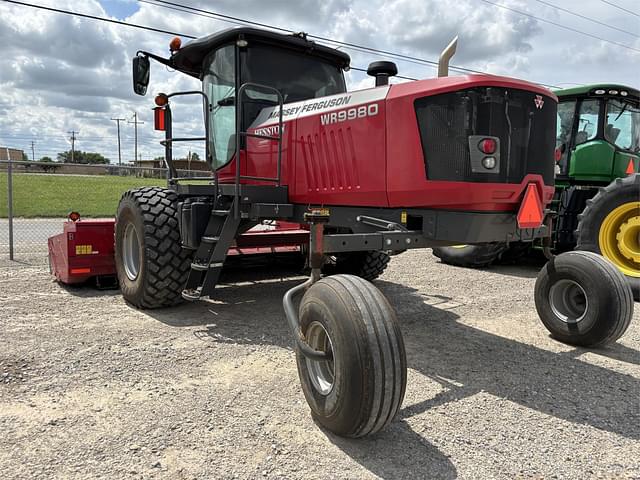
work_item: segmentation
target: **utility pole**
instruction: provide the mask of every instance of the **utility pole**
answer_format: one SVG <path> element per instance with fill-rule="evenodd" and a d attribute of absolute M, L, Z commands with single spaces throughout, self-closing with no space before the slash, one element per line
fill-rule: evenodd
<path fill-rule="evenodd" d="M 137 163 L 138 159 L 138 141 L 137 128 L 138 124 L 144 124 L 144 122 L 140 121 L 137 120 L 137 112 L 134 112 L 133 117 L 134 118 L 133 122 L 129 121 L 128 123 L 133 123 L 134 125 L 134 163 Z"/>
<path fill-rule="evenodd" d="M 73 130 L 69 132 L 67 132 L 71 134 L 70 140 L 71 140 L 72 149 L 71 150 L 71 163 L 76 163 L 74 162 L 75 156 L 75 146 L 76 134 L 79 133 Z"/>
<path fill-rule="evenodd" d="M 31 140 L 32 157 L 32 161 L 35 162 L 35 154 L 34 143 L 36 142 L 32 141 Z"/>
<path fill-rule="evenodd" d="M 120 128 L 120 122 L 122 121 L 126 121 L 126 119 L 122 118 L 111 118 L 112 121 L 116 121 L 117 122 L 117 126 L 118 146 L 118 154 L 119 162 L 118 162 L 120 166 L 122 165 L 121 150 Z"/>

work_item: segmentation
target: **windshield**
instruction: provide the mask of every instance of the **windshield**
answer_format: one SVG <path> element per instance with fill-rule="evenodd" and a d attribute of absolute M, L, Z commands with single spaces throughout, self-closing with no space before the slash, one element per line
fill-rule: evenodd
<path fill-rule="evenodd" d="M 626 151 L 635 152 L 640 152 L 640 109 L 628 102 L 610 99 L 607 103 L 606 118 L 606 122 L 604 131 L 605 139 L 619 148 Z"/>
<path fill-rule="evenodd" d="M 226 164 L 232 157 L 235 151 L 235 106 L 233 101 L 220 102 L 224 99 L 233 100 L 235 93 L 235 49 L 233 45 L 229 45 L 212 53 L 205 62 L 206 68 L 203 80 L 203 88 L 208 97 L 211 107 L 209 122 L 209 146 L 213 159 L 213 167 L 217 169 Z"/>
<path fill-rule="evenodd" d="M 256 44 L 247 49 L 247 53 L 242 66 L 242 76 L 243 83 L 250 82 L 269 86 L 277 89 L 282 93 L 285 103 L 289 103 L 346 92 L 346 88 L 342 70 L 338 67 L 328 63 L 317 57 L 302 54 L 291 50 L 271 47 L 267 45 Z M 276 101 L 275 95 L 266 95 L 262 93 L 260 98 Z M 257 92 L 248 92 L 249 97 L 257 95 Z"/>

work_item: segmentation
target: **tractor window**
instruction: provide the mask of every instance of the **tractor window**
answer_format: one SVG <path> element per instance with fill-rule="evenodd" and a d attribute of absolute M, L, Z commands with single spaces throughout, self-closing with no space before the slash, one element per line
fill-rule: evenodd
<path fill-rule="evenodd" d="M 221 48 L 212 53 L 205 61 L 206 68 L 203 80 L 203 87 L 208 96 L 211 103 L 209 133 L 210 150 L 213 157 L 213 167 L 218 169 L 230 161 L 235 151 L 235 107 L 234 103 L 235 91 L 235 49 L 232 44 Z"/>
<path fill-rule="evenodd" d="M 578 129 L 575 139 L 575 145 L 579 145 L 595 138 L 598 130 L 598 120 L 600 105 L 600 100 L 596 99 L 589 99 L 582 102 L 580 107 Z"/>
<path fill-rule="evenodd" d="M 632 152 L 636 152 L 640 151 L 640 109 L 636 106 L 631 105 L 630 103 L 612 99 L 607 102 L 606 121 L 604 132 L 605 139 L 620 149 Z"/>
<path fill-rule="evenodd" d="M 267 45 L 256 44 L 247 49 L 247 55 L 242 67 L 242 82 L 251 82 L 276 88 L 282 93 L 285 103 L 288 103 L 346 92 L 346 88 L 343 74 L 340 68 L 312 55 L 299 53 L 287 49 L 277 48 Z M 276 101 L 275 96 L 269 100 Z"/>
<path fill-rule="evenodd" d="M 568 166 L 569 148 L 572 130 L 575 116 L 576 99 L 568 101 L 564 101 L 558 104 L 556 140 L 556 148 L 560 148 L 562 152 L 562 155 L 559 162 L 561 173 L 566 174 L 568 170 Z"/>

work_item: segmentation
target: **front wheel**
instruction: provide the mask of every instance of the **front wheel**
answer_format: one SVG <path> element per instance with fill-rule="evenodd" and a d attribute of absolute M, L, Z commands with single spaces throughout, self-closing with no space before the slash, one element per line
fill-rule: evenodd
<path fill-rule="evenodd" d="M 177 214 L 177 198 L 175 193 L 167 189 L 156 187 L 145 187 L 128 191 L 122 196 L 118 209 L 115 231 L 115 264 L 120 287 L 125 300 L 139 308 L 156 308 L 176 305 L 182 302 L 181 293 L 190 269 L 190 257 L 187 251 L 182 249 Z"/>
<path fill-rule="evenodd" d="M 535 302 L 537 311 L 542 322 L 554 338 L 572 345 L 592 347 L 602 346 L 614 342 L 624 334 L 632 319 L 634 306 L 631 289 L 621 272 L 605 258 L 594 253 L 585 251 L 572 251 L 560 255 L 549 261 L 538 275 L 535 287 Z"/>
<path fill-rule="evenodd" d="M 361 278 L 350 275 L 337 275 L 324 278 L 311 286 L 302 299 L 300 309 L 301 330 L 308 344 L 315 350 L 328 352 L 331 358 L 326 360 L 309 359 L 297 351 L 297 364 L 302 389 L 316 421 L 335 434 L 348 437 L 362 437 L 380 431 L 392 421 L 401 406 L 405 391 L 407 374 L 405 349 L 394 311 L 380 291 L 370 283 Z"/>

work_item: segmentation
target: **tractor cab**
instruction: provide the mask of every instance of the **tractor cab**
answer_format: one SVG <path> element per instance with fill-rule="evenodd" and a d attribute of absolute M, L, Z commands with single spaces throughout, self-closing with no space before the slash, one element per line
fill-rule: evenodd
<path fill-rule="evenodd" d="M 640 92 L 628 87 L 608 84 L 573 88 L 555 92 L 559 98 L 557 128 L 558 164 L 559 180 L 572 178 L 576 183 L 597 181 L 608 182 L 616 178 L 638 172 L 640 160 Z"/>
<path fill-rule="evenodd" d="M 349 68 L 350 58 L 346 53 L 317 44 L 307 39 L 305 34 L 284 35 L 247 27 L 239 27 L 225 30 L 190 42 L 183 47 L 177 38 L 173 40 L 170 47 L 172 55 L 166 59 L 147 52 L 139 52 L 134 61 L 134 90 L 140 94 L 145 94 L 149 76 L 149 57 L 172 68 L 202 81 L 202 92 L 186 92 L 169 95 L 165 97 L 183 94 L 202 94 L 206 125 L 207 158 L 213 170 L 220 169 L 231 161 L 236 151 L 236 132 L 245 132 L 264 108 L 347 92 L 343 72 Z M 162 129 L 167 129 L 166 104 L 158 106 L 163 108 Z M 245 138 L 240 138 L 241 148 L 245 145 Z"/>

